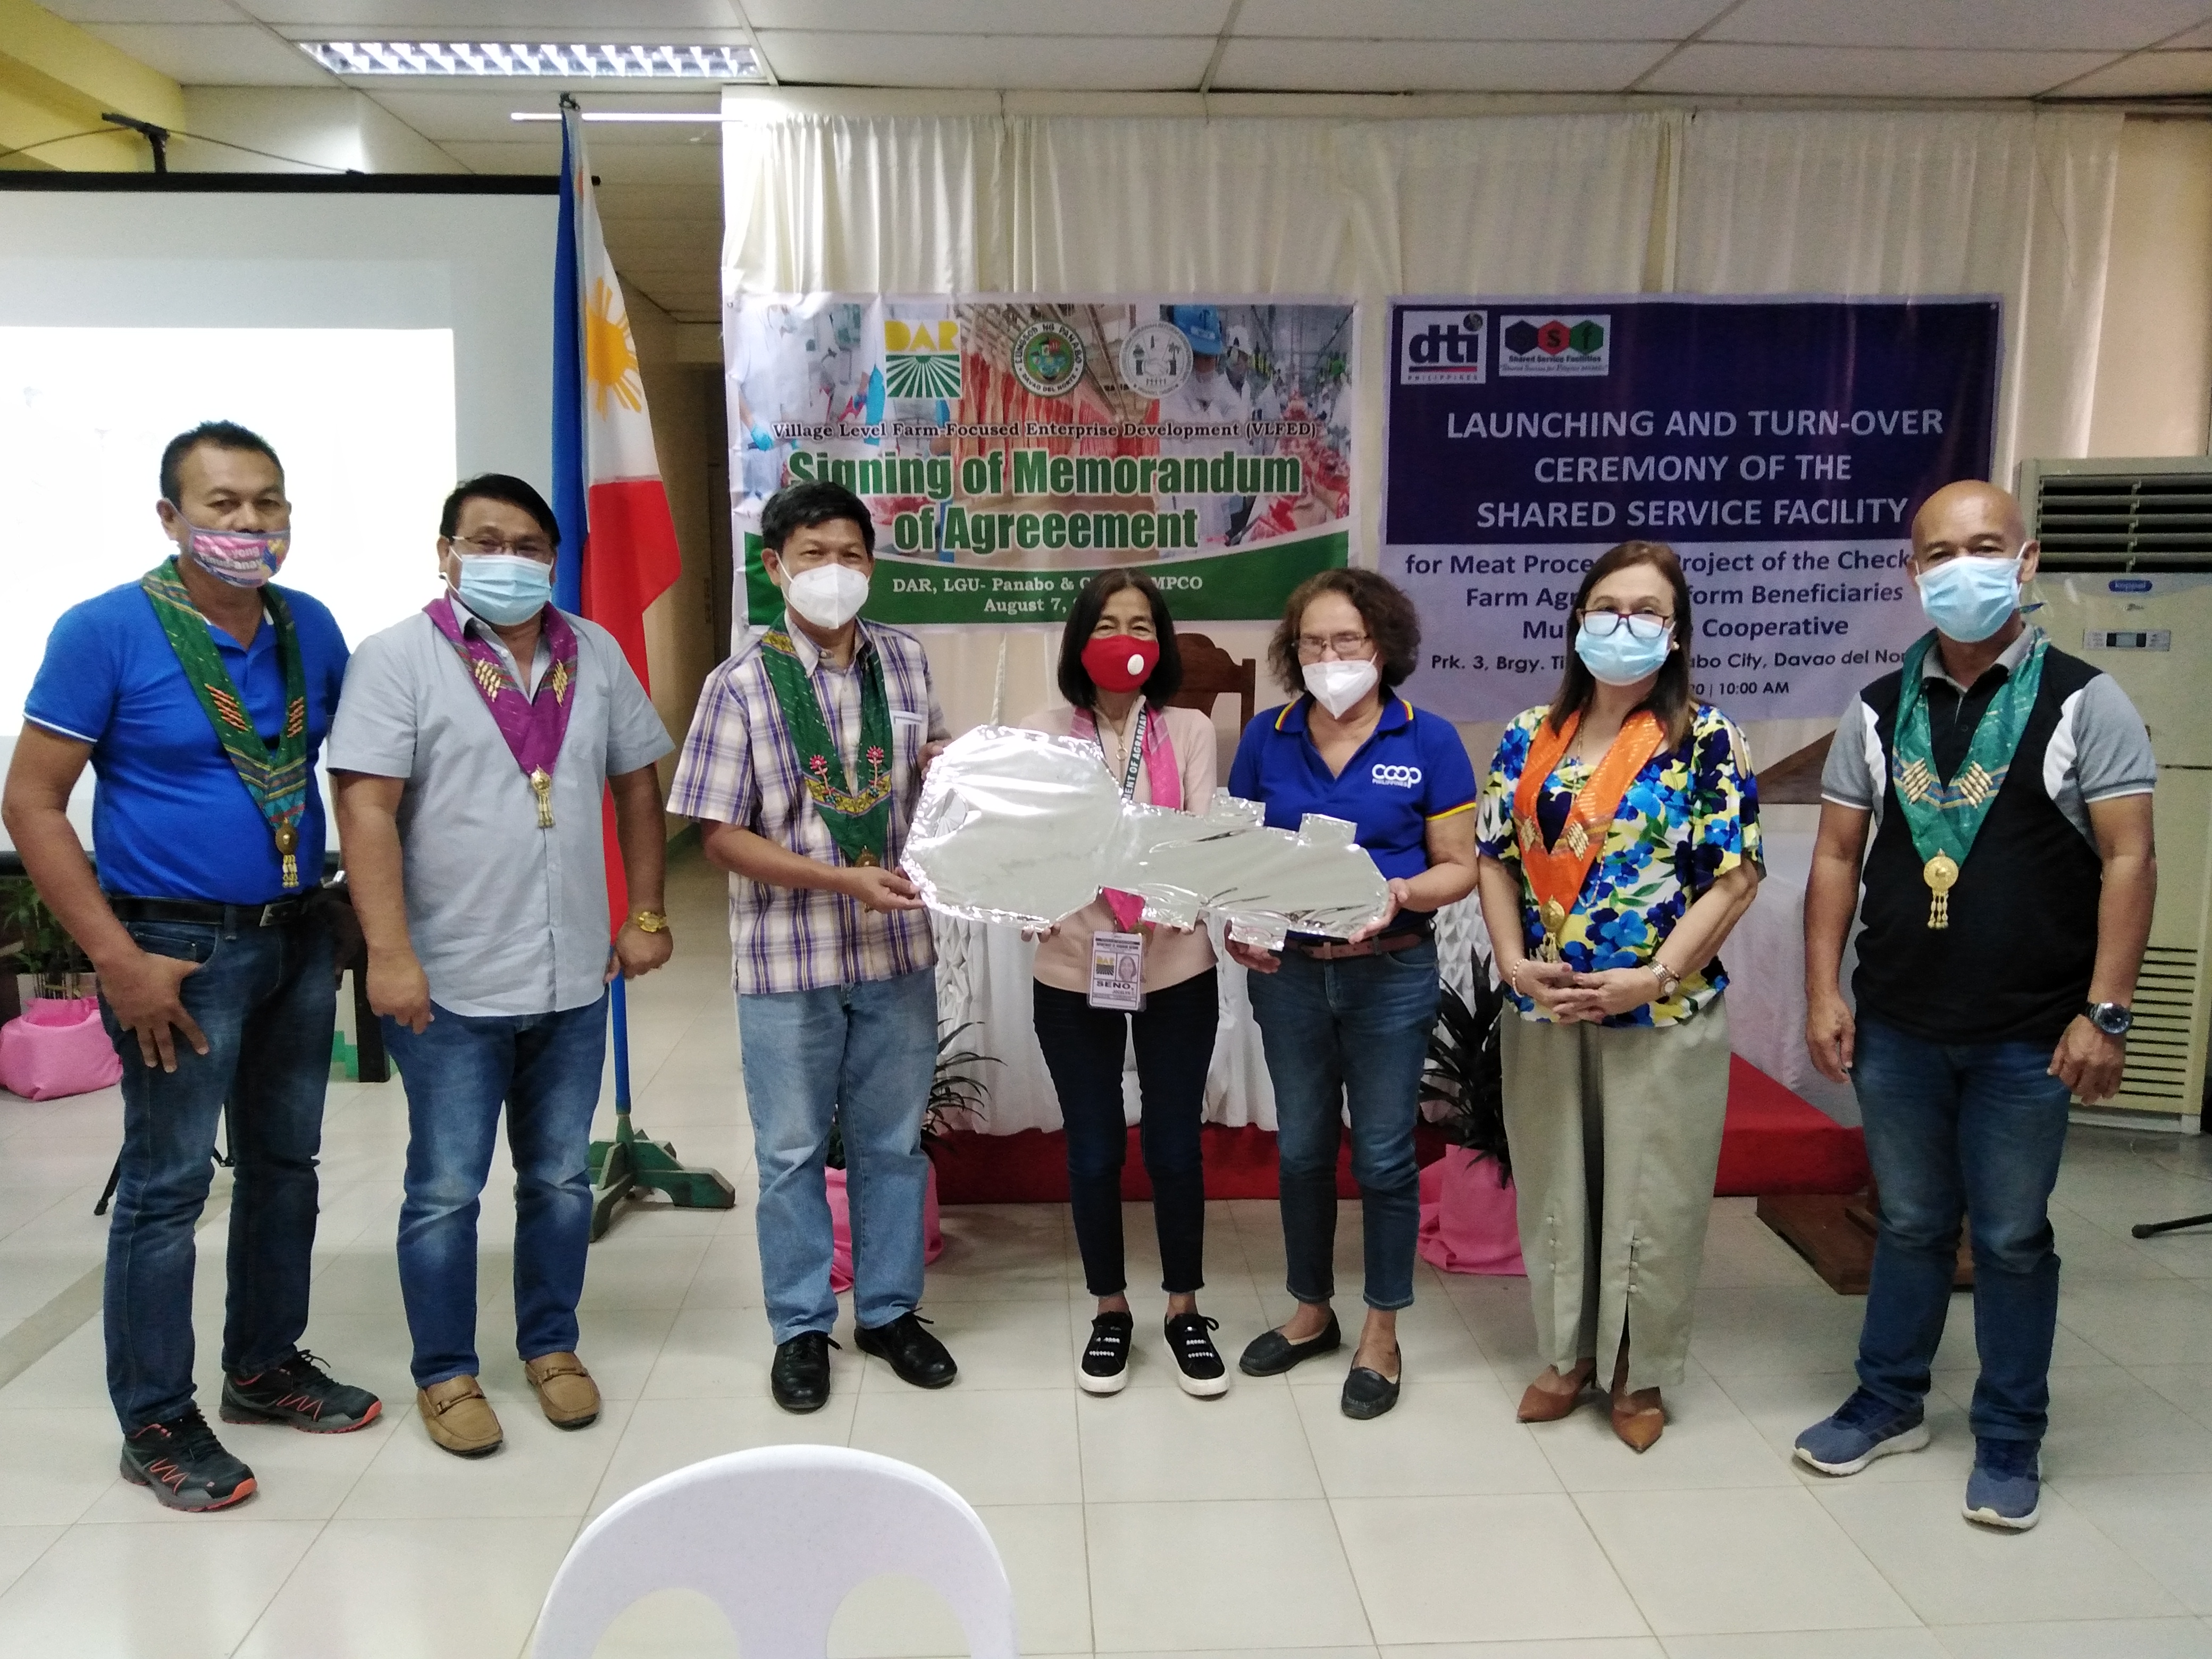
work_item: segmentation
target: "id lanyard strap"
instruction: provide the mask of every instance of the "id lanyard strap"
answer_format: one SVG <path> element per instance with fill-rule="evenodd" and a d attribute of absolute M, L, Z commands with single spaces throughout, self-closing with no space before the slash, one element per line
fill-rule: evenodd
<path fill-rule="evenodd" d="M 1135 720 L 1131 729 L 1129 750 L 1121 785 L 1121 796 L 1125 800 L 1133 801 L 1142 762 L 1145 738 L 1149 714 L 1148 706 L 1140 702 Z M 1103 760 L 1107 754 L 1103 725 L 1094 721 Z"/>

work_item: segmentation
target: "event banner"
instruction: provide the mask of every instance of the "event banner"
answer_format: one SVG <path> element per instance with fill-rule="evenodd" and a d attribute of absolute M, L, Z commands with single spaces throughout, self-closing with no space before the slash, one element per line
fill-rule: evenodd
<path fill-rule="evenodd" d="M 726 331 L 734 521 L 745 556 L 747 610 L 753 623 L 772 620 L 781 605 L 761 564 L 757 516 L 767 496 L 787 483 L 823 478 L 848 486 L 867 503 L 876 526 L 878 563 L 867 617 L 891 623 L 1058 623 L 1089 573 L 1119 564 L 1142 567 L 1163 586 L 1181 620 L 1270 618 L 1301 579 L 1348 561 L 1354 313 L 1351 304 L 1146 300 L 950 299 L 818 294 L 743 297 L 731 305 Z"/>
<path fill-rule="evenodd" d="M 1990 297 L 1904 300 L 1584 298 L 1409 299 L 1392 302 L 1382 568 L 1415 596 L 1425 626 L 1419 701 L 1456 720 L 1498 720 L 1552 697 L 1570 647 L 1567 615 L 1581 578 L 1598 555 L 1624 539 L 1663 541 L 1680 556 L 1692 587 L 1693 676 L 1698 696 L 1740 720 L 1833 716 L 1926 628 L 1908 572 L 1910 514 L 1930 490 L 1951 480 L 1989 476 L 1999 358 L 1999 304 Z"/>

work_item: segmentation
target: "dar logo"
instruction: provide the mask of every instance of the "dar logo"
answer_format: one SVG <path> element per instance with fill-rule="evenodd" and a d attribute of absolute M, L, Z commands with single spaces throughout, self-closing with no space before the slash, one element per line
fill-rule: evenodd
<path fill-rule="evenodd" d="M 1500 377 L 1607 375 L 1611 340 L 1610 314 L 1567 314 L 1501 316 L 1498 369 Z"/>
<path fill-rule="evenodd" d="M 1088 356 L 1081 338 L 1065 324 L 1054 319 L 1036 321 L 1015 339 L 1010 367 L 1019 383 L 1035 395 L 1054 398 L 1067 395 L 1082 379 Z"/>
<path fill-rule="evenodd" d="M 959 324 L 951 318 L 938 320 L 910 321 L 890 318 L 884 320 L 885 390 L 893 398 L 955 400 L 962 397 L 962 367 L 959 351 Z"/>

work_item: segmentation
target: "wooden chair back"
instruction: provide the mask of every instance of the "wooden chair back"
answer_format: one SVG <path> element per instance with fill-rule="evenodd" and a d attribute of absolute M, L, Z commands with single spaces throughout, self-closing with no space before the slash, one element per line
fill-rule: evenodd
<path fill-rule="evenodd" d="M 1253 719 L 1256 708 L 1256 662 L 1251 659 L 1236 659 L 1206 635 L 1178 630 L 1176 636 L 1183 667 L 1182 686 L 1170 701 L 1171 706 L 1188 708 L 1210 715 L 1218 696 L 1230 692 L 1237 695 L 1240 707 L 1239 732 Z"/>

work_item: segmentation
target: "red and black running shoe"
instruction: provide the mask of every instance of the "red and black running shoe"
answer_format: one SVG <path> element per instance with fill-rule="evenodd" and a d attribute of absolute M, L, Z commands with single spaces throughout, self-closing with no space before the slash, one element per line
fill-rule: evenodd
<path fill-rule="evenodd" d="M 174 1419 L 142 1427 L 125 1437 L 119 1469 L 126 1481 L 149 1487 L 163 1506 L 186 1511 L 207 1511 L 225 1508 L 252 1497 L 257 1484 L 248 1467 L 225 1449 L 196 1406 Z"/>
<path fill-rule="evenodd" d="M 380 1400 L 368 1390 L 338 1382 L 327 1373 L 315 1356 L 302 1350 L 290 1359 L 251 1377 L 226 1376 L 220 1410 L 222 1419 L 230 1424 L 280 1424 L 313 1433 L 343 1433 L 363 1427 L 380 1415 Z"/>

